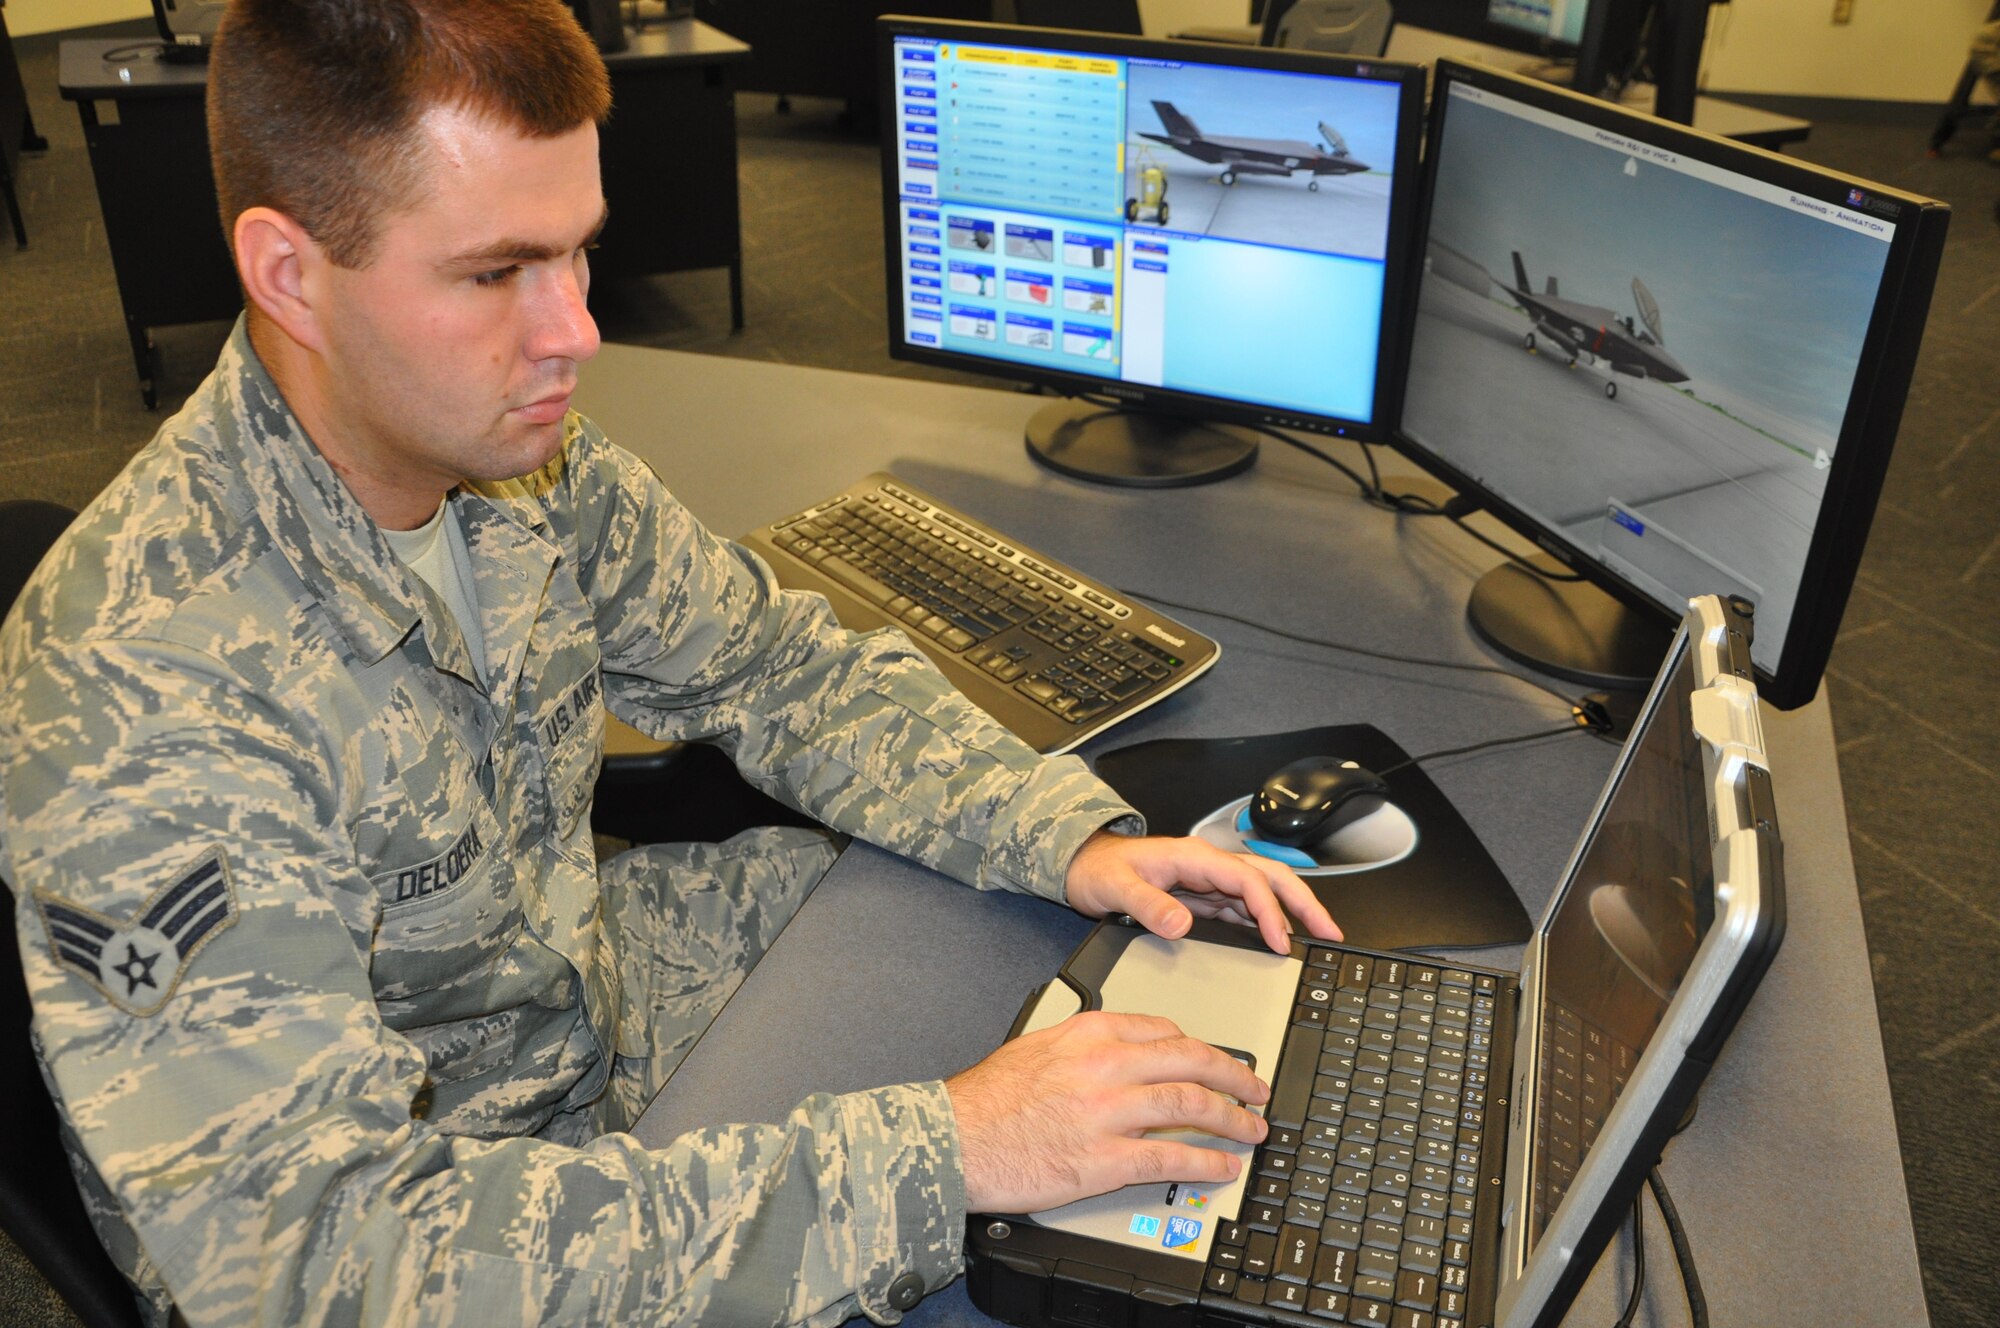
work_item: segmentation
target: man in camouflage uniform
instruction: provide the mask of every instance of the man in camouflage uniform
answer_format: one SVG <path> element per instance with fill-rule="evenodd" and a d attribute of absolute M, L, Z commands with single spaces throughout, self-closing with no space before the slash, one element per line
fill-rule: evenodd
<path fill-rule="evenodd" d="M 588 818 L 607 706 L 655 737 L 718 743 L 752 781 L 842 832 L 866 837 L 977 887 L 1022 890 L 1179 934 L 1193 910 L 1239 918 L 1285 945 L 1284 903 L 1316 935 L 1338 934 L 1296 877 L 1188 842 L 1135 838 L 1136 818 L 1074 759 L 1042 760 L 959 697 L 899 633 L 847 634 L 818 597 L 781 592 L 759 559 L 703 530 L 650 472 L 568 408 L 577 364 L 596 350 L 583 253 L 602 220 L 595 128 L 607 102 L 602 63 L 554 0 L 237 0 L 214 58 L 210 112 L 224 212 L 250 304 L 209 379 L 56 546 L 0 634 L 0 875 L 11 881 L 40 1053 L 98 1229 L 157 1321 L 174 1307 L 191 1323 L 834 1322 L 858 1312 L 885 1324 L 957 1273 L 966 1211 L 1029 1211 L 1146 1176 L 1223 1180 L 1233 1159 L 1144 1136 L 1177 1125 L 1255 1141 L 1264 1087 L 1233 1061 L 1157 1020 L 1089 1015 L 1009 1045 L 951 1081 L 808 1099 L 782 1124 L 705 1129 L 651 1151 L 622 1134 L 835 856 L 831 832 L 765 829 L 716 845 L 653 846 L 597 863 Z M 273 173 L 307 157 L 305 187 Z"/>

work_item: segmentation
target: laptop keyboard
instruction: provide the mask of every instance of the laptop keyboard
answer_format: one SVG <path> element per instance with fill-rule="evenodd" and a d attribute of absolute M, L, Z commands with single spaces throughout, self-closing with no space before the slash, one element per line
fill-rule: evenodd
<path fill-rule="evenodd" d="M 1461 1328 L 1465 1317 L 1497 993 L 1496 977 L 1437 965 L 1312 947 L 1309 952 L 1290 1029 L 1272 1081 L 1268 1139 L 1259 1150 L 1238 1221 L 1222 1223 L 1211 1250 L 1204 1300 L 1235 1302 L 1248 1318 L 1299 1324 L 1349 1323 L 1407 1328 Z"/>

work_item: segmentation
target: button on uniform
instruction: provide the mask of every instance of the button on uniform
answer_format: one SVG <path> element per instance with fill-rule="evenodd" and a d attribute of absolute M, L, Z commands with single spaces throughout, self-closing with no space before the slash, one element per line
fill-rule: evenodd
<path fill-rule="evenodd" d="M 925 1295 L 926 1287 L 922 1277 L 914 1273 L 905 1273 L 894 1280 L 889 1286 L 887 1296 L 890 1305 L 897 1310 L 906 1312 L 915 1308 Z"/>

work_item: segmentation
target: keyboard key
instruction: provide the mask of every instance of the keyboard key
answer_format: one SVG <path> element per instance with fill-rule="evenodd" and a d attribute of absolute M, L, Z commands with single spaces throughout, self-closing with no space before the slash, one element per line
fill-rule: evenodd
<path fill-rule="evenodd" d="M 1330 1247 L 1319 1250 L 1311 1279 L 1316 1286 L 1345 1290 L 1351 1286 L 1355 1271 L 1354 1250 L 1338 1247 Z"/>
<path fill-rule="evenodd" d="M 1249 1234 L 1248 1228 L 1237 1222 L 1224 1222 L 1218 1227 L 1216 1240 L 1222 1244 L 1233 1247 L 1242 1247 L 1247 1241 Z"/>
<path fill-rule="evenodd" d="M 1435 1277 L 1441 1265 L 1440 1247 L 1433 1245 L 1426 1245 L 1413 1240 L 1406 1240 L 1401 1249 L 1401 1264 L 1404 1269 L 1416 1271 Z"/>
<path fill-rule="evenodd" d="M 1306 1306 L 1308 1291 L 1302 1282 L 1274 1281 L 1267 1286 L 1264 1303 L 1266 1307 L 1297 1310 L 1303 1312 Z"/>
<path fill-rule="evenodd" d="M 1398 1274 L 1396 1282 L 1396 1299 L 1399 1304 L 1411 1308 L 1429 1310 L 1436 1304 L 1440 1281 L 1435 1275 L 1425 1272 L 1406 1269 Z"/>
<path fill-rule="evenodd" d="M 1264 1278 L 1272 1275 L 1278 1247 L 1277 1233 L 1257 1231 L 1252 1233 L 1245 1248 L 1243 1272 L 1251 1277 Z"/>
<path fill-rule="evenodd" d="M 1211 1250 L 1211 1263 L 1215 1266 L 1231 1270 L 1241 1270 L 1244 1258 L 1244 1251 L 1238 1248 L 1217 1244 Z"/>
<path fill-rule="evenodd" d="M 1308 1309 L 1311 1314 L 1335 1322 L 1346 1320 L 1349 1297 L 1342 1291 L 1314 1288 L 1308 1296 Z"/>
<path fill-rule="evenodd" d="M 1356 1279 L 1373 1278 L 1392 1280 L 1397 1276 L 1398 1270 L 1396 1247 L 1380 1249 L 1365 1245 L 1356 1255 Z"/>
<path fill-rule="evenodd" d="M 1335 1151 L 1319 1146 L 1308 1145 L 1300 1148 L 1297 1158 L 1297 1168 L 1299 1172 L 1326 1175 L 1330 1174 L 1336 1161 Z M 1447 1159 L 1450 1152 L 1447 1148 Z"/>
<path fill-rule="evenodd" d="M 1364 1299 L 1359 1296 L 1358 1292 L 1350 1296 L 1347 1321 L 1351 1324 L 1386 1327 L 1392 1324 L 1394 1310 L 1385 1299 Z M 1393 1284 L 1386 1288 L 1385 1295 L 1393 1295 Z M 1376 1284 L 1370 1283 L 1369 1292 L 1377 1290 Z"/>
<path fill-rule="evenodd" d="M 1387 1312 L 1389 1308 L 1388 1302 L 1394 1299 L 1395 1285 L 1393 1277 L 1381 1277 L 1357 1274 L 1351 1294 L 1356 1301 L 1382 1302 L 1381 1306 L 1384 1316 L 1378 1319 L 1354 1320 L 1358 1322 L 1370 1322 L 1389 1323 Z"/>
<path fill-rule="evenodd" d="M 1328 1218 L 1321 1226 L 1321 1242 L 1323 1247 L 1336 1247 L 1349 1250 L 1357 1249 L 1363 1240 L 1363 1226 L 1360 1222 L 1344 1220 L 1337 1218 Z"/>
<path fill-rule="evenodd" d="M 1361 1245 L 1366 1248 L 1390 1252 L 1398 1251 L 1403 1241 L 1401 1224 L 1382 1218 L 1372 1218 L 1362 1224 Z"/>
<path fill-rule="evenodd" d="M 1311 1280 L 1318 1251 L 1318 1231 L 1316 1222 L 1309 1226 L 1288 1224 L 1278 1235 L 1274 1277 L 1302 1283 Z"/>
<path fill-rule="evenodd" d="M 1292 1179 L 1292 1199 L 1301 1198 L 1323 1202 L 1327 1197 L 1330 1187 L 1328 1174 L 1301 1172 Z"/>
<path fill-rule="evenodd" d="M 1323 1202 L 1301 1197 L 1295 1195 L 1287 1201 L 1285 1212 L 1286 1222 L 1310 1225 L 1316 1227 L 1325 1219 L 1325 1206 Z"/>
<path fill-rule="evenodd" d="M 1445 1234 L 1444 1222 L 1440 1218 L 1418 1214 L 1413 1211 L 1405 1225 L 1405 1234 L 1409 1239 L 1434 1248 L 1440 1246 Z"/>
<path fill-rule="evenodd" d="M 1413 1189 L 1409 1197 L 1412 1213 L 1432 1218 L 1443 1218 L 1449 1213 L 1449 1196 L 1443 1191 L 1418 1188 Z"/>
<path fill-rule="evenodd" d="M 1311 1091 L 1318 1051 L 1318 1034 L 1311 1028 L 1294 1027 L 1289 1029 L 1272 1086 L 1272 1095 L 1266 1110 L 1266 1119 L 1274 1126 L 1302 1127 L 1305 1123 L 1307 1102 L 1311 1100 Z"/>

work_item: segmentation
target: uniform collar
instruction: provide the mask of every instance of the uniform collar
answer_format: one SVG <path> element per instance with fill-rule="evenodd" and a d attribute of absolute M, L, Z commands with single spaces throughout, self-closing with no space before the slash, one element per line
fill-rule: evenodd
<path fill-rule="evenodd" d="M 256 511 L 272 542 L 361 659 L 372 664 L 387 656 L 426 615 L 426 600 L 394 555 L 380 529 L 309 437 L 254 349 L 244 316 L 239 318 L 218 360 L 215 389 L 234 398 L 215 412 L 220 443 L 248 487 Z M 482 525 L 496 520 L 514 527 L 514 544 L 542 545 L 551 558 L 554 551 L 535 529 L 546 524 L 539 507 L 506 501 L 491 495 L 476 502 Z"/>

